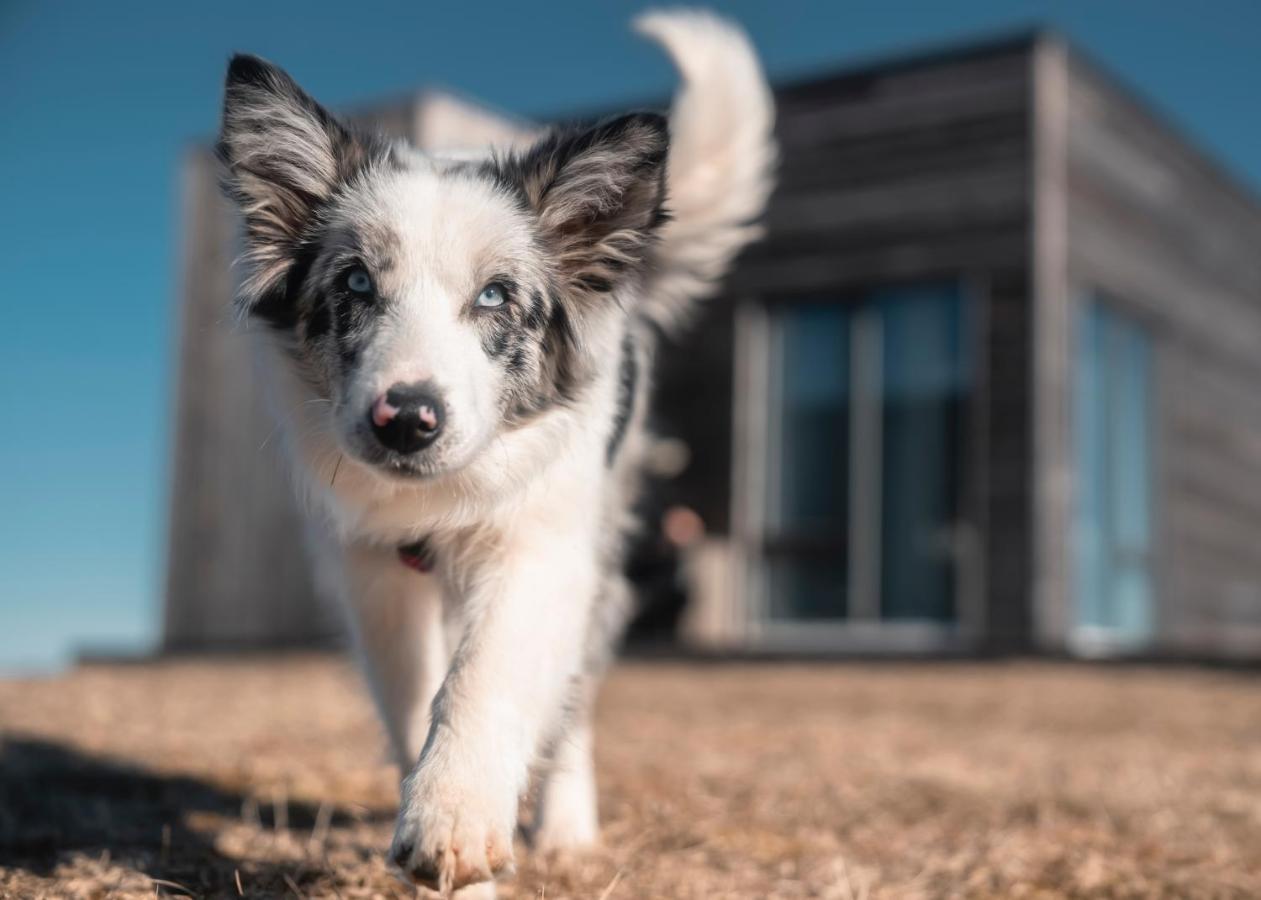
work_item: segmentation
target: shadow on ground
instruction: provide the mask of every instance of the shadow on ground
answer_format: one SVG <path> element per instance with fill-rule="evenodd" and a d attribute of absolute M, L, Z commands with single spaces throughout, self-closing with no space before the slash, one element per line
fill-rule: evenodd
<path fill-rule="evenodd" d="M 261 833 L 276 832 L 278 826 L 300 832 L 380 822 L 393 816 L 389 811 L 364 812 L 288 802 L 279 823 L 272 805 L 260 806 L 253 798 L 192 777 L 154 773 L 116 761 L 89 756 L 67 746 L 25 736 L 6 736 L 0 743 L 0 866 L 46 877 L 53 875 L 57 867 L 75 855 L 106 858 L 192 895 L 237 895 L 238 871 L 248 871 L 250 884 L 273 884 L 283 890 L 304 880 L 306 864 L 300 860 L 284 863 L 228 857 L 215 846 L 214 834 L 226 824 L 252 825 Z M 200 817 L 218 826 L 200 829 L 191 823 Z"/>

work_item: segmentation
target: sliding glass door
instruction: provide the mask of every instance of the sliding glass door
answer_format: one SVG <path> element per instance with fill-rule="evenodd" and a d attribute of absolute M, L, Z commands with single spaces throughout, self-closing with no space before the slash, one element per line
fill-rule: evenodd
<path fill-rule="evenodd" d="M 772 321 L 771 435 L 766 505 L 767 618 L 784 621 L 839 621 L 882 620 L 952 622 L 956 617 L 957 564 L 954 539 L 961 514 L 960 478 L 970 373 L 963 301 L 955 285 L 927 285 L 875 291 L 847 302 L 812 300 L 776 306 Z"/>
<path fill-rule="evenodd" d="M 1079 321 L 1075 421 L 1077 467 L 1076 526 L 1076 596 L 1077 624 L 1083 635 L 1128 644 L 1142 643 L 1151 630 L 1151 589 L 1150 564 L 1151 524 L 1149 430 L 1150 390 L 1150 340 L 1142 326 L 1098 302 L 1087 302 Z"/>

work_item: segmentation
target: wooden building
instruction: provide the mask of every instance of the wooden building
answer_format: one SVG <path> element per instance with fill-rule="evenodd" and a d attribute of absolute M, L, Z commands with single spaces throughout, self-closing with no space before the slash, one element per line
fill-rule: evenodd
<path fill-rule="evenodd" d="M 689 600 L 680 631 L 684 641 L 713 648 L 824 652 L 1049 652 L 1257 657 L 1261 651 L 1261 438 L 1261 205 L 1116 82 L 1051 34 L 1036 34 L 870 66 L 779 88 L 780 183 L 766 218 L 767 238 L 747 252 L 691 337 L 663 353 L 656 417 L 659 431 L 687 448 L 688 466 L 658 490 L 666 503 L 698 512 L 707 534 L 685 551 Z M 190 165 L 188 275 L 166 634 L 172 646 L 308 640 L 318 630 L 299 547 L 278 546 L 294 515 L 276 470 L 262 465 L 256 390 L 225 335 L 200 346 L 206 329 L 228 315 L 223 269 L 231 231 L 198 160 Z"/>

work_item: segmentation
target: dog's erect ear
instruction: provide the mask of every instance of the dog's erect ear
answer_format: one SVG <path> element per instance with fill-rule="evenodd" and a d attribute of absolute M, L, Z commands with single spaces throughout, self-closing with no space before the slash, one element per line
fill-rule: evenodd
<path fill-rule="evenodd" d="M 352 133 L 310 97 L 284 71 L 257 57 L 237 54 L 228 67 L 218 153 L 226 167 L 226 188 L 242 209 L 247 229 L 247 259 L 250 269 L 242 300 L 249 306 L 282 289 L 295 250 L 312 218 L 340 185 L 365 166 L 371 155 L 370 142 Z"/>
<path fill-rule="evenodd" d="M 584 291 L 604 292 L 612 289 L 618 280 L 641 263 L 654 231 L 666 219 L 663 207 L 668 139 L 667 121 L 660 115 L 636 112 L 584 130 L 550 134 L 520 156 L 499 162 L 499 176 L 522 193 L 538 217 L 541 230 L 569 286 Z"/>

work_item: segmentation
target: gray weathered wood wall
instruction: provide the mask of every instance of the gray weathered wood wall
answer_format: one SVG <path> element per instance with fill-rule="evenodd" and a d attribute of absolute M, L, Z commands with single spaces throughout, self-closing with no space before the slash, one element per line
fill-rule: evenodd
<path fill-rule="evenodd" d="M 232 260 L 236 239 L 236 224 L 219 190 L 217 163 L 209 149 L 191 151 L 184 166 L 184 265 L 179 348 L 180 376 L 175 414 L 175 439 L 168 550 L 168 572 L 163 633 L 167 650 L 266 643 L 307 643 L 328 639 L 337 629 L 324 607 L 316 601 L 301 544 L 301 524 L 274 446 L 268 446 L 274 421 L 266 407 L 242 325 L 234 319 Z"/>
<path fill-rule="evenodd" d="M 1261 654 L 1261 209 L 1253 196 L 1087 60 L 1068 54 L 1068 267 L 1072 305 L 1094 292 L 1138 318 L 1151 332 L 1155 359 L 1153 443 L 1157 649 L 1212 655 Z"/>

